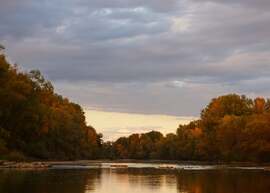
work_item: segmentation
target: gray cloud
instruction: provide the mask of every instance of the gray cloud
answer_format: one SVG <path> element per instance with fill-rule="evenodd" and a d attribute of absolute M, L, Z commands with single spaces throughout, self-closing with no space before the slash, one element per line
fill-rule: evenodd
<path fill-rule="evenodd" d="M 140 7 L 145 7 L 153 10 L 157 12 L 166 12 L 171 11 L 177 9 L 177 5 L 182 2 L 184 1 L 182 0 L 165 0 L 167 1 L 161 0 L 150 0 L 146 1 L 142 0 L 113 0 L 109 1 L 105 0 L 94 0 L 90 2 L 87 0 L 79 0 L 77 5 L 80 5 L 84 7 L 90 7 L 90 8 L 94 7 L 95 9 L 104 8 L 121 8 Z"/>
<path fill-rule="evenodd" d="M 267 10 L 269 8 L 270 4 L 270 2 L 267 0 L 255 0 L 257 1 L 251 0 L 191 0 L 195 2 L 199 2 L 203 3 L 208 2 L 220 4 L 226 4 L 230 6 L 240 6 L 251 7 L 257 9 L 263 9 Z"/>
<path fill-rule="evenodd" d="M 82 0 L 70 1 L 59 0 L 53 1 L 14 0 L 8 1 L 0 0 L 0 42 L 5 44 L 11 60 L 22 64 L 24 69 L 38 68 L 42 70 L 48 78 L 52 79 L 60 92 L 87 106 L 95 106 L 123 111 L 136 112 L 161 113 L 180 115 L 197 115 L 202 106 L 211 98 L 217 95 L 232 92 L 246 93 L 251 95 L 262 94 L 269 96 L 268 76 L 270 75 L 270 24 L 269 1 L 265 0 L 254 1 L 250 0 L 225 1 L 219 0 L 180 0 L 152 0 L 148 1 L 136 0 L 96 0 L 90 1 Z M 100 93 L 100 89 L 109 93 L 104 94 Z"/>

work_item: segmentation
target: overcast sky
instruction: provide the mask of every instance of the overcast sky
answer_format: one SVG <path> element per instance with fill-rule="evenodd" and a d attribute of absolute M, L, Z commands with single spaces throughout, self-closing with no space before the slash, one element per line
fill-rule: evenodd
<path fill-rule="evenodd" d="M 202 108 L 215 96 L 235 92 L 253 97 L 258 95 L 270 97 L 270 0 L 114 0 L 0 0 L 0 42 L 6 46 L 9 57 L 12 62 L 19 63 L 22 69 L 40 69 L 44 75 L 54 83 L 56 90 L 62 94 L 83 105 L 84 109 L 93 109 L 103 111 L 149 114 L 160 114 L 178 116 L 198 116 Z"/>

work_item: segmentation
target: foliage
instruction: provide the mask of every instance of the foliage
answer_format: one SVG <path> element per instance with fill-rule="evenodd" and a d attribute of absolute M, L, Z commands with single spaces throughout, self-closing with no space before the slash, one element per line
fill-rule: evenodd
<path fill-rule="evenodd" d="M 114 157 L 118 158 L 141 159 L 188 160 L 223 161 L 270 161 L 270 99 L 266 100 L 262 98 L 250 99 L 245 96 L 241 96 L 234 94 L 222 96 L 213 99 L 206 108 L 202 110 L 201 118 L 186 125 L 180 125 L 175 134 L 168 134 L 164 137 L 161 133 L 153 131 L 149 133 L 141 134 L 134 134 L 128 137 L 122 137 L 115 141 L 112 145 L 115 153 Z"/>
<path fill-rule="evenodd" d="M 4 159 L 11 161 L 21 162 L 22 161 L 26 161 L 27 159 L 24 155 L 23 153 L 16 151 L 12 151 L 10 152 L 6 155 L 5 155 Z"/>
<path fill-rule="evenodd" d="M 12 154 L 7 157 L 23 157 L 21 155 L 43 159 L 79 159 L 83 158 L 88 159 L 97 158 L 101 143 L 101 136 L 97 134 L 94 128 L 86 125 L 84 113 L 79 105 L 71 102 L 67 99 L 55 93 L 52 84 L 44 78 L 40 72 L 36 70 L 29 73 L 24 73 L 19 71 L 16 66 L 10 65 L 6 60 L 4 55 L 0 55 L 0 60 L 0 148 L 0 152 L 2 155 L 9 152 L 17 152 Z"/>

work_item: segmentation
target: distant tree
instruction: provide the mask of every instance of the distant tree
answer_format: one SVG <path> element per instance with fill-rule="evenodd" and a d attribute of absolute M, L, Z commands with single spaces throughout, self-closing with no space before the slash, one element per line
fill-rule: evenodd
<path fill-rule="evenodd" d="M 1 43 L 0 46 L 0 50 L 4 50 L 5 48 Z"/>
<path fill-rule="evenodd" d="M 193 121 L 186 125 L 180 125 L 175 134 L 168 134 L 164 137 L 161 133 L 153 131 L 148 133 L 140 134 L 134 134 L 126 138 L 121 138 L 112 145 L 117 148 L 115 152 L 118 152 L 116 156 L 122 158 L 145 159 L 166 159 L 189 160 L 226 161 L 270 161 L 270 99 L 257 98 L 254 100 L 250 99 L 245 96 L 241 95 L 232 94 L 221 96 L 213 99 L 202 112 L 200 120 Z"/>
<path fill-rule="evenodd" d="M 259 98 L 259 97 L 255 99 L 254 102 L 254 109 L 255 113 L 262 113 L 266 110 L 267 106 L 266 108 L 266 102 L 264 98 Z"/>

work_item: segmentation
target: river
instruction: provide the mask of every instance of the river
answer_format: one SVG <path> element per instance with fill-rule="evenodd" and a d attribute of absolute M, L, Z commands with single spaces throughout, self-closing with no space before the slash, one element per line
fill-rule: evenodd
<path fill-rule="evenodd" d="M 171 166 L 146 167 L 149 165 L 138 164 L 106 165 L 102 167 L 77 167 L 68 166 L 54 167 L 50 169 L 40 170 L 26 170 L 4 169 L 0 170 L 0 193 L 270 193 L 270 171 L 264 170 L 260 168 L 235 168 L 203 166 L 183 166 L 176 169 Z"/>

